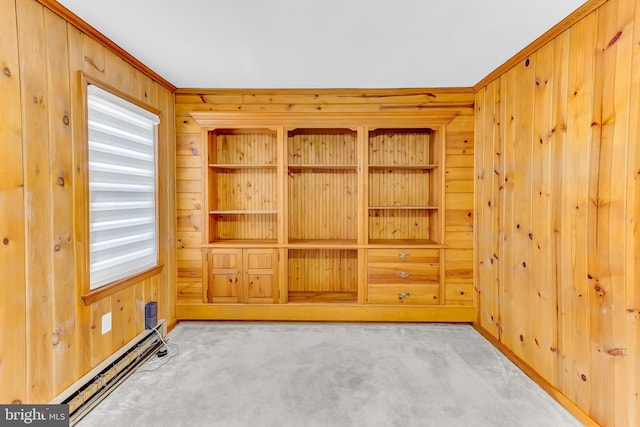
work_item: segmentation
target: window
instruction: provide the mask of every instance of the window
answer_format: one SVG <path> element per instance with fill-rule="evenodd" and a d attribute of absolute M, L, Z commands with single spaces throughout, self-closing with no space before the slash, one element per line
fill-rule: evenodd
<path fill-rule="evenodd" d="M 90 291 L 114 282 L 143 272 L 157 265 L 158 247 L 156 197 L 156 127 L 159 122 L 158 116 L 93 84 L 89 84 L 87 93 L 88 133 L 89 224 L 90 244 L 89 259 Z"/>

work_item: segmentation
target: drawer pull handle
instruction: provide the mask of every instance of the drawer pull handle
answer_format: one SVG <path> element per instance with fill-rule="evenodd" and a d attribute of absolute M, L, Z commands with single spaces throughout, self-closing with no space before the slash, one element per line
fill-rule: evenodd
<path fill-rule="evenodd" d="M 411 274 L 410 272 L 406 271 L 402 271 L 397 273 L 397 276 L 404 279 L 408 278 Z"/>
<path fill-rule="evenodd" d="M 398 252 L 398 257 L 401 259 L 406 259 L 410 257 L 410 253 L 404 252 L 400 252 L 399 254 Z"/>
<path fill-rule="evenodd" d="M 406 299 L 406 298 L 410 297 L 410 293 L 408 292 L 401 292 L 397 294 L 398 298 L 402 300 Z"/>

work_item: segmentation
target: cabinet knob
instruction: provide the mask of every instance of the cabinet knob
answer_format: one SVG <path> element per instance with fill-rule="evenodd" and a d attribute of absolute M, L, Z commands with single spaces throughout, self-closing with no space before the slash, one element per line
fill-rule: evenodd
<path fill-rule="evenodd" d="M 399 299 L 403 300 L 411 296 L 409 292 L 399 292 L 397 295 Z"/>
<path fill-rule="evenodd" d="M 399 252 L 398 255 L 399 258 L 402 259 L 406 259 L 410 257 L 410 253 L 404 252 Z"/>
<path fill-rule="evenodd" d="M 397 272 L 397 276 L 403 279 L 404 279 L 408 278 L 411 274 L 410 272 L 406 271 L 400 271 L 402 272 Z"/>

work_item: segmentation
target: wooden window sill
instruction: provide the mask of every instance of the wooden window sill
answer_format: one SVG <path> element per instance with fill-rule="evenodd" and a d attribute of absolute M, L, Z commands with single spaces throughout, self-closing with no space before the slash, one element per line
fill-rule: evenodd
<path fill-rule="evenodd" d="M 101 287 L 81 296 L 82 299 L 85 305 L 90 305 L 106 297 L 116 293 L 146 279 L 160 274 L 163 269 L 164 265 L 158 265 L 145 271 Z"/>

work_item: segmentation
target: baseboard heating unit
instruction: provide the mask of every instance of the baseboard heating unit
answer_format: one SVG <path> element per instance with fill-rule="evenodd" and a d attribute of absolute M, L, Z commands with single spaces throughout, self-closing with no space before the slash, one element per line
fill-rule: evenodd
<path fill-rule="evenodd" d="M 52 404 L 69 404 L 70 425 L 74 425 L 123 381 L 139 366 L 155 353 L 163 343 L 158 334 L 166 336 L 166 320 L 159 320 L 154 328 L 145 330 L 107 359 L 77 381 L 51 401 Z"/>

